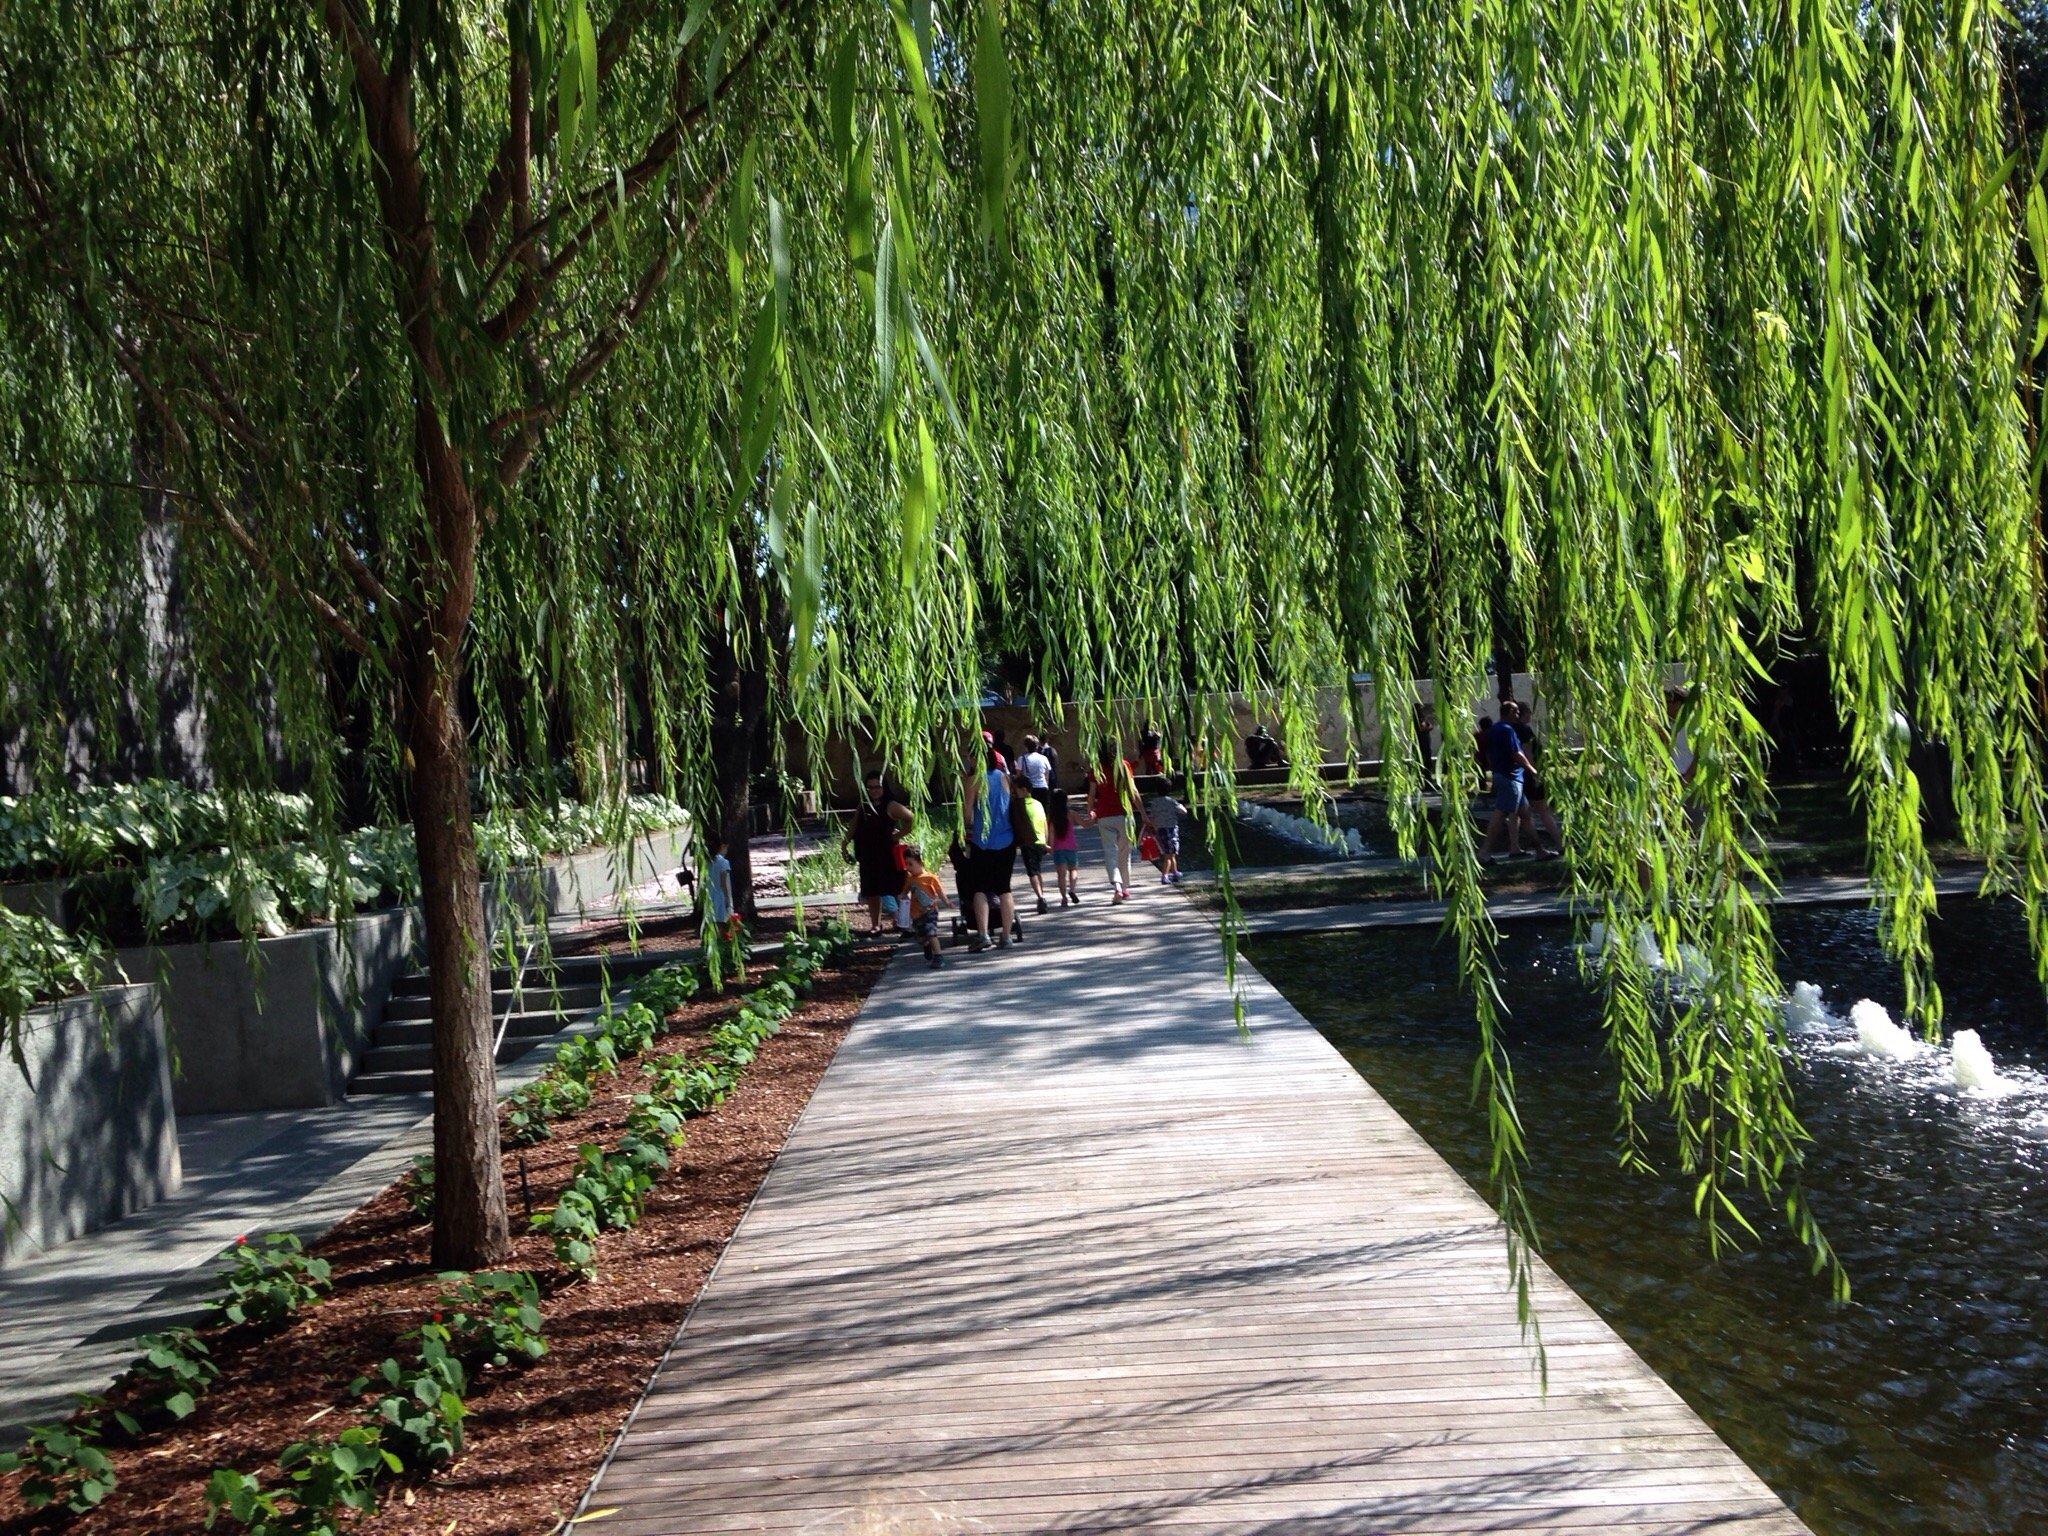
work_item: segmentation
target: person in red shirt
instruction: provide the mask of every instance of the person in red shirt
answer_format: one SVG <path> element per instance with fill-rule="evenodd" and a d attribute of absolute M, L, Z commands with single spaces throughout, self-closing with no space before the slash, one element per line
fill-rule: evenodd
<path fill-rule="evenodd" d="M 1101 839 L 1103 854 L 1111 881 L 1113 904 L 1129 900 L 1132 848 L 1131 819 L 1139 803 L 1132 763 L 1118 755 L 1111 744 L 1105 743 L 1099 748 L 1097 762 L 1088 782 L 1088 811 Z"/>

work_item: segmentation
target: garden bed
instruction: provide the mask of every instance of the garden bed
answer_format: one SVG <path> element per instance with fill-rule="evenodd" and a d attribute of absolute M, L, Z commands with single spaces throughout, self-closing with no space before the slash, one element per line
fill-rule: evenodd
<path fill-rule="evenodd" d="M 530 1367 L 487 1369 L 471 1379 L 466 1445 L 452 1465 L 429 1479 L 389 1481 L 377 1511 L 345 1528 L 372 1536 L 531 1536 L 561 1528 L 653 1371 L 888 958 L 872 948 L 817 976 L 811 994 L 764 1044 L 723 1103 L 688 1122 L 686 1138 L 650 1192 L 640 1224 L 599 1238 L 597 1275 L 580 1280 L 556 1261 L 549 1238 L 529 1232 L 526 1211 L 548 1207 L 573 1174 L 579 1143 L 617 1143 L 634 1096 L 651 1082 L 637 1062 L 595 1082 L 589 1107 L 555 1122 L 551 1139 L 505 1155 L 516 1248 L 504 1269 L 529 1270 L 539 1279 L 548 1353 Z M 332 1265 L 333 1293 L 266 1338 L 208 1335 L 222 1376 L 187 1419 L 110 1451 L 118 1484 L 100 1507 L 80 1515 L 25 1512 L 14 1476 L 0 1479 L 0 1534 L 15 1536 L 63 1531 L 82 1536 L 196 1536 L 205 1529 L 204 1485 L 216 1468 L 232 1467 L 273 1483 L 279 1453 L 295 1441 L 336 1433 L 361 1417 L 349 1385 L 388 1356 L 404 1356 L 440 1289 L 428 1259 L 428 1227 L 409 1209 L 402 1180 L 364 1205 L 311 1250 Z M 686 1002 L 648 1055 L 692 1049 L 739 1007 L 731 994 Z M 767 973 L 756 964 L 749 986 Z"/>

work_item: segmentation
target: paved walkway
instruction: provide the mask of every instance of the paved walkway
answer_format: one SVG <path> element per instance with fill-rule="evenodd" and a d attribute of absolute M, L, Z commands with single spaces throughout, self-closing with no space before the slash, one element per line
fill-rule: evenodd
<path fill-rule="evenodd" d="M 180 1117 L 178 1132 L 184 1180 L 177 1194 L 107 1227 L 0 1270 L 0 1444 L 12 1443 L 16 1426 L 68 1413 L 74 1393 L 103 1391 L 135 1353 L 133 1338 L 194 1316 L 211 1286 L 216 1260 L 239 1234 L 293 1230 L 309 1242 L 399 1174 L 413 1154 L 430 1147 L 428 1099 L 422 1094 L 353 1100 L 330 1108 Z"/>
<path fill-rule="evenodd" d="M 1242 931 L 1253 935 L 1395 927 L 1434 927 L 1442 923 L 1448 909 L 1444 902 L 1432 900 L 1376 900 L 1278 909 L 1247 910 L 1241 913 Z M 1872 897 L 1871 885 L 1859 876 L 1827 876 L 1787 878 L 1767 900 L 1774 907 L 1869 903 Z M 1496 895 L 1488 900 L 1488 910 L 1496 922 L 1537 918 L 1571 917 L 1574 908 L 1564 897 L 1545 891 Z M 1981 872 L 1938 873 L 1932 886 L 1939 895 L 1974 895 L 1982 886 Z"/>
<path fill-rule="evenodd" d="M 797 1127 L 584 1507 L 608 1536 L 677 1536 L 697 1532 L 1347 1532 L 1803 1532 L 1771 1493 L 1591 1311 L 1545 1270 L 1536 1289 L 1551 1374 L 1546 1396 L 1518 1329 L 1498 1231 L 1490 1210 L 1260 977 L 1247 977 L 1248 1035 L 1236 1031 L 1213 928 L 1178 896 L 1148 886 L 1123 910 L 1100 903 L 1032 921 L 1026 948 L 953 960 L 941 975 L 902 959 L 877 990 Z"/>

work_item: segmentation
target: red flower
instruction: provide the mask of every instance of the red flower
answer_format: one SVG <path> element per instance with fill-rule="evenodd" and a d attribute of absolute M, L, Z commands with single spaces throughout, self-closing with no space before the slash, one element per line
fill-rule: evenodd
<path fill-rule="evenodd" d="M 443 1314 L 441 1310 L 437 1308 L 432 1312 L 432 1321 L 438 1324 L 443 1321 Z"/>
<path fill-rule="evenodd" d="M 242 1246 L 246 1245 L 248 1240 L 246 1235 L 238 1235 L 235 1240 L 236 1246 Z"/>

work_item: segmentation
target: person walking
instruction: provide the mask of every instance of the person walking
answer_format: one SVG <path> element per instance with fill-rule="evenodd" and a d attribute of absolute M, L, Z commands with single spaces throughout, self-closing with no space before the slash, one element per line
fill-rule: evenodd
<path fill-rule="evenodd" d="M 969 866 L 973 882 L 971 951 L 980 952 L 989 947 L 991 914 L 996 918 L 997 946 L 1005 948 L 1023 935 L 1010 891 L 1018 852 L 1012 824 L 1010 779 L 999 751 L 992 743 L 985 745 L 981 769 L 966 774 L 962 796 L 969 832 Z"/>
<path fill-rule="evenodd" d="M 1012 773 L 1010 811 L 1013 835 L 1029 886 L 1036 901 L 1036 913 L 1043 914 L 1049 910 L 1042 881 L 1043 861 L 1049 845 L 1049 823 L 1045 808 L 1034 792 L 1025 773 L 1020 769 Z"/>
<path fill-rule="evenodd" d="M 1540 769 L 1541 745 L 1535 731 L 1530 707 L 1517 701 L 1509 701 L 1502 706 L 1516 730 L 1525 757 L 1531 766 L 1524 782 L 1524 816 L 1527 820 L 1530 842 L 1537 846 L 1539 857 L 1555 859 L 1563 855 L 1561 828 L 1548 799 L 1547 788 Z M 1541 845 L 1545 837 L 1549 842 L 1547 849 Z"/>
<path fill-rule="evenodd" d="M 1055 785 L 1049 789 L 1046 805 L 1049 841 L 1061 906 L 1079 905 L 1081 900 L 1078 887 L 1078 847 L 1068 796 Z"/>
<path fill-rule="evenodd" d="M 1132 852 L 1132 817 L 1139 803 L 1132 763 L 1118 755 L 1112 743 L 1106 742 L 1098 749 L 1097 762 L 1088 782 L 1089 815 L 1099 835 L 1112 889 L 1112 904 L 1128 901 L 1130 892 Z"/>
<path fill-rule="evenodd" d="M 1521 857 L 1519 814 L 1523 807 L 1525 775 L 1533 774 L 1533 766 L 1522 749 L 1520 738 L 1511 721 L 1503 717 L 1489 728 L 1486 735 L 1487 763 L 1492 775 L 1493 810 L 1487 826 L 1481 852 L 1482 859 L 1490 862 L 1497 838 L 1505 831 L 1509 857 Z"/>
<path fill-rule="evenodd" d="M 859 899 L 867 906 L 871 933 L 882 933 L 884 907 L 897 908 L 905 895 L 906 873 L 902 836 L 913 820 L 909 808 L 889 792 L 882 774 L 869 774 L 864 781 L 862 798 L 844 843 L 857 865 Z"/>
<path fill-rule="evenodd" d="M 1053 764 L 1042 748 L 1042 744 L 1035 735 L 1026 735 L 1023 739 L 1023 750 L 1017 764 L 1033 795 L 1039 798 L 1042 805 L 1049 791 L 1053 776 Z"/>

